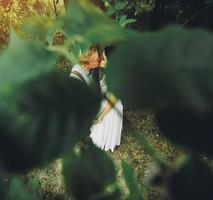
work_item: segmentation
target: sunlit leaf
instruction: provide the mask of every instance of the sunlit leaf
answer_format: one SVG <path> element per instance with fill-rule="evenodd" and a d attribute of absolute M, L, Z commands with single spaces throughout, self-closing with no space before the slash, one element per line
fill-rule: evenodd
<path fill-rule="evenodd" d="M 127 25 L 135 22 L 136 20 L 132 18 L 129 18 L 128 20 L 127 15 L 124 15 L 120 18 L 119 23 L 121 27 L 125 27 Z"/>
<path fill-rule="evenodd" d="M 117 10 L 121 10 L 125 8 L 128 4 L 128 2 L 127 1 L 123 1 L 123 2 L 118 1 L 117 3 L 116 1 L 115 7 Z"/>
<path fill-rule="evenodd" d="M 34 38 L 40 39 L 43 41 L 44 41 L 48 38 L 49 40 L 49 35 L 53 35 L 52 33 L 56 30 L 59 25 L 58 21 L 55 20 L 55 21 L 49 17 L 41 16 L 33 17 L 26 20 L 24 22 L 22 26 L 22 28 L 23 32 L 27 33 L 29 37 Z"/>
<path fill-rule="evenodd" d="M 122 28 L 120 28 L 118 24 L 109 18 L 99 9 L 90 3 L 86 0 L 75 0 L 71 1 L 70 6 L 65 17 L 64 18 L 64 29 L 70 38 L 75 39 L 76 41 L 84 43 L 85 42 L 99 43 L 102 44 L 109 43 L 122 40 L 126 37 L 125 33 Z"/>
<path fill-rule="evenodd" d="M 11 40 L 8 48 L 1 53 L 0 58 L 0 93 L 1 97 L 11 95 L 14 88 L 18 87 L 18 86 L 27 81 L 35 78 L 42 73 L 46 73 L 50 72 L 53 68 L 54 59 L 53 54 L 51 54 L 40 45 L 40 44 L 24 40 L 20 38 L 12 30 L 11 36 Z M 2 98 L 1 101 L 2 104 Z"/>

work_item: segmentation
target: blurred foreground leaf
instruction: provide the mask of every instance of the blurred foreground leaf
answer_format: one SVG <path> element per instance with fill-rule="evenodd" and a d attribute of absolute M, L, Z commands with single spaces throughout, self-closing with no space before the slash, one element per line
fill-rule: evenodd
<path fill-rule="evenodd" d="M 110 193 L 106 192 L 107 187 L 116 182 L 116 176 L 114 167 L 113 163 L 106 153 L 101 150 L 94 147 L 90 147 L 84 150 L 81 155 L 73 155 L 72 157 L 65 159 L 64 167 L 63 171 L 67 188 L 72 194 L 75 198 L 79 200 L 104 199 L 110 199 L 110 197 L 114 191 L 110 191 Z"/>
<path fill-rule="evenodd" d="M 213 108 L 213 101 L 212 96 L 213 91 L 212 76 L 213 69 L 212 65 L 213 39 L 213 35 L 207 31 L 197 30 L 193 31 L 178 27 L 169 27 L 159 32 L 152 33 L 148 32 L 129 40 L 118 47 L 114 52 L 108 64 L 107 71 L 108 75 L 107 80 L 110 90 L 119 96 L 126 103 L 134 105 L 138 108 L 144 108 L 146 107 L 158 109 L 162 109 L 170 107 L 175 108 L 190 108 L 203 111 L 208 110 Z"/>
<path fill-rule="evenodd" d="M 8 194 L 8 199 L 11 200 L 40 200 L 41 198 L 38 193 L 37 188 L 36 189 L 34 183 L 31 183 L 31 191 L 26 191 L 25 187 L 21 179 L 17 177 L 13 177 L 10 181 L 10 184 Z"/>
<path fill-rule="evenodd" d="M 50 17 L 42 16 L 35 16 L 37 17 L 32 17 L 24 21 L 23 25 L 22 26 L 22 30 L 23 32 L 28 34 L 28 36 L 35 39 L 39 39 L 43 41 L 48 40 L 49 36 L 52 35 L 53 37 L 53 32 L 60 26 L 59 22 L 56 20 L 51 19 Z"/>
<path fill-rule="evenodd" d="M 39 44 L 31 41 L 32 42 L 21 39 L 13 30 L 11 33 L 11 40 L 8 48 L 1 53 L 0 58 L 0 90 L 1 100 L 0 104 L 4 103 L 4 98 L 12 95 L 14 90 L 22 84 L 27 81 L 36 78 L 41 74 L 49 73 L 53 69 L 54 57 L 51 53 L 46 50 Z"/>
<path fill-rule="evenodd" d="M 189 145 L 198 150 L 209 154 L 213 154 L 213 139 L 212 135 L 213 129 L 212 121 L 213 101 L 213 69 L 212 64 L 213 42 L 213 35 L 208 32 L 200 30 L 189 30 L 178 27 L 169 27 L 158 32 L 152 33 L 149 32 L 123 43 L 114 51 L 112 56 L 109 60 L 108 66 L 106 70 L 108 74 L 107 79 L 109 89 L 121 98 L 126 105 L 133 105 L 139 109 L 143 109 L 148 108 L 156 111 L 158 124 L 162 132 L 180 144 Z"/>
<path fill-rule="evenodd" d="M 8 113 L 1 110 L 0 158 L 2 165 L 11 170 L 20 171 L 25 170 L 39 164 L 41 164 L 57 156 L 57 155 L 73 145 L 80 140 L 86 137 L 89 132 L 89 128 L 97 112 L 99 102 L 97 98 L 88 87 L 81 83 L 80 81 L 71 79 L 60 73 L 52 73 L 27 83 L 18 91 L 14 95 L 14 102 L 13 106 L 16 107 L 16 113 L 10 112 Z"/>
<path fill-rule="evenodd" d="M 213 112 L 211 111 L 203 113 L 198 113 L 192 110 L 182 109 L 165 109 L 167 110 L 156 112 L 156 121 L 163 134 L 164 134 L 177 143 L 186 146 L 190 146 L 193 150 L 204 153 L 210 156 L 213 156 L 213 134 L 212 136 L 213 128 Z"/>
<path fill-rule="evenodd" d="M 127 30 L 121 28 L 118 23 L 117 23 L 111 19 L 100 10 L 87 0 L 72 0 L 70 4 L 65 16 L 61 19 L 64 26 L 64 30 L 69 41 L 69 45 L 71 50 L 71 55 L 72 60 L 77 58 L 82 51 L 87 50 L 89 46 L 94 45 L 107 45 L 112 44 L 116 42 L 120 42 L 136 34 L 135 32 L 125 29 Z"/>
<path fill-rule="evenodd" d="M 24 171 L 37 165 L 43 164 L 49 160 L 54 158 L 83 138 L 85 138 L 89 132 L 89 128 L 96 113 L 99 105 L 99 100 L 91 90 L 79 80 L 71 79 L 66 75 L 61 73 L 53 72 L 52 64 L 52 59 L 48 52 L 41 47 L 32 43 L 28 43 L 21 40 L 14 35 L 9 48 L 4 51 L 0 61 L 0 76 L 1 80 L 0 91 L 0 131 L 0 161 L 2 166 L 8 170 L 17 172 Z M 20 49 L 15 49 L 17 44 Z"/>
<path fill-rule="evenodd" d="M 213 190 L 212 192 L 213 184 L 213 176 L 211 171 L 208 166 L 205 165 L 199 158 L 191 156 L 185 163 L 183 163 L 175 173 L 173 173 L 169 180 L 168 184 L 172 197 L 177 200 L 187 200 L 191 199 L 198 200 L 203 199 L 207 200 L 211 200 L 213 195 Z"/>
<path fill-rule="evenodd" d="M 122 28 L 120 28 L 118 24 L 109 18 L 99 9 L 87 0 L 73 0 L 70 4 L 69 8 L 65 17 L 64 18 L 64 27 L 65 31 L 69 36 L 71 39 L 74 38 L 78 41 L 83 43 L 86 42 L 91 42 L 101 44 L 109 43 L 124 39 L 125 37 L 125 33 Z"/>

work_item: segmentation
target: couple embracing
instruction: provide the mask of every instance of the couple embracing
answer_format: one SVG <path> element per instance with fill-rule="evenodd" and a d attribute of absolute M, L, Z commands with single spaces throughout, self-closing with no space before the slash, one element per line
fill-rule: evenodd
<path fill-rule="evenodd" d="M 123 119 L 123 106 L 120 100 L 116 98 L 113 94 L 108 91 L 105 79 L 104 71 L 107 61 L 105 50 L 100 50 L 96 47 L 91 47 L 88 51 L 82 54 L 79 59 L 79 63 L 74 65 L 71 70 L 70 77 L 76 78 L 82 81 L 86 84 L 92 89 L 94 89 L 94 83 L 96 83 L 95 86 L 96 93 L 102 97 L 102 99 L 99 111 L 90 129 L 90 136 L 94 144 L 98 147 L 106 151 L 110 150 L 113 152 L 116 146 L 120 145 Z"/>

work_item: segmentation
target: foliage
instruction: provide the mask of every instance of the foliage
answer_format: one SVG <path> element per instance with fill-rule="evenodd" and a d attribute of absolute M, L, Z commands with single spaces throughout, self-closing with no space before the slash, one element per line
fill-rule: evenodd
<path fill-rule="evenodd" d="M 105 1 L 106 9 L 106 14 L 118 21 L 121 27 L 125 27 L 131 24 L 135 23 L 140 15 L 152 10 L 154 3 L 153 1 L 146 1 L 136 0 L 132 1 L 124 0 L 103 0 L 104 3 Z"/>
<path fill-rule="evenodd" d="M 115 171 L 113 164 L 110 158 L 102 151 L 93 147 L 91 147 L 79 153 L 81 155 L 73 155 L 72 158 L 69 156 L 65 161 L 64 168 L 64 172 L 65 182 L 69 191 L 71 191 L 73 195 L 76 199 L 110 199 L 110 195 L 111 196 L 115 197 L 115 194 L 119 199 L 119 191 L 116 190 L 116 186 L 114 185 L 116 180 Z M 111 186 L 113 189 L 109 191 L 106 189 Z M 84 188 L 82 193 L 82 184 Z"/>
<path fill-rule="evenodd" d="M 204 111 L 212 108 L 211 100 L 211 92 L 210 79 L 209 75 L 211 71 L 211 56 L 209 52 L 211 51 L 213 39 L 212 34 L 201 30 L 192 31 L 177 27 L 170 27 L 158 32 L 152 33 L 148 32 L 138 36 L 125 42 L 118 47 L 109 61 L 108 76 L 108 81 L 110 89 L 113 91 L 127 103 L 132 104 L 136 104 L 138 108 L 146 107 L 158 110 L 169 107 L 177 108 L 184 107 Z M 118 74 L 123 74 L 117 80 L 116 82 L 113 81 Z M 202 49 L 202 50 L 197 57 L 195 51 L 198 49 Z M 132 53 L 131 57 L 126 57 L 130 48 Z M 126 87 L 126 83 L 130 83 L 127 88 L 123 89 Z M 151 91 L 158 91 L 154 93 Z"/>
<path fill-rule="evenodd" d="M 26 190 L 21 178 L 15 176 L 11 179 L 8 194 L 8 198 L 12 200 L 36 200 L 41 199 L 41 198 L 37 190 L 37 184 L 32 180 L 29 182 L 30 186 L 31 192 L 27 191 Z"/>
<path fill-rule="evenodd" d="M 9 40 L 9 26 L 11 26 L 22 36 L 26 37 L 26 34 L 21 30 L 21 26 L 25 21 L 26 20 L 28 21 L 30 17 L 41 16 L 51 19 L 55 19 L 55 12 L 53 8 L 53 4 L 51 0 L 46 1 L 36 0 L 11 0 L 7 1 L 1 1 L 0 4 L 0 11 L 1 15 L 0 22 L 0 47 L 3 45 L 7 44 Z M 57 11 L 58 15 L 62 15 L 64 13 L 64 9 L 62 5 L 60 3 L 57 7 Z"/>
<path fill-rule="evenodd" d="M 40 200 L 41 198 L 41 197 L 37 189 L 38 189 L 38 185 L 37 184 L 34 180 L 30 179 L 29 178 L 28 187 L 30 191 L 26 191 L 25 185 L 20 177 L 16 176 L 11 177 L 9 181 L 8 178 L 5 174 L 4 176 L 1 172 L 0 192 L 0 195 L 1 199 L 20 200 Z"/>
<path fill-rule="evenodd" d="M 119 42 L 125 39 L 130 35 L 131 35 L 130 31 L 126 32 L 121 28 L 112 20 L 108 18 L 104 14 L 104 13 L 93 5 L 81 0 L 79 1 L 73 1 L 68 9 L 68 14 L 64 18 L 63 24 L 65 32 L 68 36 L 69 43 L 69 47 L 71 50 L 71 61 L 76 60 L 81 52 L 86 50 L 91 44 L 95 44 L 104 45 L 111 44 L 115 42 Z M 72 23 L 69 22 L 72 21 Z"/>
<path fill-rule="evenodd" d="M 56 22 L 43 21 L 44 25 L 40 32 L 35 28 L 42 24 L 42 18 L 34 21 L 27 29 L 31 34 L 41 36 L 41 42 L 35 42 L 21 39 L 12 30 L 10 46 L 1 52 L 0 67 L 0 101 L 0 160 L 2 169 L 1 180 L 4 173 L 13 172 L 23 173 L 36 166 L 41 165 L 60 155 L 64 158 L 64 173 L 67 190 L 77 199 L 120 199 L 120 190 L 116 180 L 116 173 L 112 162 L 104 152 L 92 147 L 75 151 L 80 142 L 86 139 L 89 128 L 98 108 L 100 99 L 86 86 L 79 81 L 67 77 L 63 74 L 54 71 L 53 64 L 57 57 L 57 53 L 64 55 L 74 63 L 80 52 L 86 50 L 91 44 L 103 45 L 117 42 L 121 43 L 109 58 L 107 73 L 107 81 L 110 89 L 127 105 L 133 105 L 137 108 L 147 108 L 155 112 L 159 127 L 163 133 L 171 138 L 177 143 L 191 149 L 186 155 L 185 162 L 172 163 L 162 162 L 162 159 L 148 143 L 143 141 L 145 137 L 138 137 L 139 145 L 143 144 L 150 155 L 160 166 L 160 173 L 169 183 L 166 188 L 173 199 L 199 199 L 204 196 L 206 200 L 212 198 L 212 176 L 207 165 L 198 159 L 193 157 L 193 153 L 202 152 L 212 156 L 212 131 L 212 78 L 211 59 L 213 38 L 212 33 L 202 30 L 191 30 L 175 26 L 154 32 L 139 33 L 122 28 L 93 5 L 84 0 L 72 0 L 65 15 L 56 19 Z M 142 199 L 141 190 L 137 186 L 133 168 L 126 163 L 122 162 L 124 176 L 130 192 L 129 199 Z M 124 16 L 128 6 L 133 4 L 126 1 L 119 1 L 114 4 L 110 1 L 104 1 L 110 5 L 108 12 L 114 5 L 116 9 L 112 12 L 123 27 L 128 24 L 129 15 Z M 58 28 L 62 28 L 66 37 L 63 45 L 44 47 L 41 43 L 51 35 Z M 25 193 L 19 180 L 13 179 L 11 186 L 11 198 L 16 195 L 22 199 L 31 198 L 36 200 L 36 196 L 32 197 Z M 22 11 L 30 9 L 26 1 L 22 1 L 21 7 Z M 0 189 L 3 194 L 4 183 L 1 182 Z"/>
<path fill-rule="evenodd" d="M 211 98 L 212 94 L 212 89 L 209 74 L 211 74 L 211 58 L 210 54 L 212 47 L 213 38 L 211 34 L 200 30 L 194 31 L 187 30 L 180 28 L 171 27 L 156 33 L 147 33 L 140 36 L 121 45 L 114 53 L 110 61 L 109 59 L 108 78 L 109 88 L 117 94 L 127 104 L 133 104 L 139 108 L 148 108 L 160 113 L 157 115 L 160 128 L 161 127 L 164 133 L 182 144 L 191 145 L 201 151 L 212 154 L 212 144 L 209 139 L 211 136 L 211 118 L 212 102 Z M 202 53 L 195 57 L 195 49 L 202 49 Z M 126 57 L 130 48 L 133 54 L 131 57 Z M 126 89 L 126 83 L 131 83 Z M 193 141 L 190 138 L 195 134 Z M 117 77 L 117 82 L 112 81 Z M 118 78 L 117 74 L 123 74 Z"/>
<path fill-rule="evenodd" d="M 39 45 L 23 41 L 16 36 L 12 36 L 11 45 L 2 53 L 1 66 L 0 71 L 2 76 L 1 94 L 1 103 L 0 107 L 1 113 L 1 155 L 0 157 L 3 162 L 5 167 L 13 171 L 22 171 L 30 168 L 36 165 L 41 164 L 54 157 L 67 148 L 70 144 L 74 144 L 82 138 L 88 128 L 96 113 L 98 106 L 98 99 L 88 88 L 75 80 L 66 79 L 66 76 L 60 73 L 53 72 L 52 61 L 53 59 L 46 50 Z M 87 108 L 82 107 L 84 99 L 84 94 L 89 104 Z M 19 46 L 20 51 L 14 51 L 14 46 Z M 22 55 L 27 56 L 23 63 Z M 70 93 L 71 87 L 76 93 Z M 48 145 L 39 146 L 48 141 Z M 78 126 L 80 120 L 83 126 Z M 60 106 L 63 101 L 65 106 Z M 83 98 L 81 103 L 79 96 Z M 67 107 L 68 103 L 71 106 Z"/>
<path fill-rule="evenodd" d="M 213 176 L 210 169 L 196 156 L 192 156 L 183 161 L 183 165 L 177 169 L 176 170 L 171 176 L 169 179 L 168 186 L 169 187 L 172 194 L 172 196 L 176 196 L 176 199 L 181 199 L 185 200 L 190 199 L 211 199 L 212 193 L 213 192 L 209 189 L 212 188 L 213 183 Z"/>

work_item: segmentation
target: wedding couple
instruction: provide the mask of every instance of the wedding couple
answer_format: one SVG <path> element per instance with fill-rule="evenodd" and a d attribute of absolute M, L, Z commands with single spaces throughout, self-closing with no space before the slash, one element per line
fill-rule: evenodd
<path fill-rule="evenodd" d="M 94 144 L 100 148 L 106 151 L 110 150 L 113 152 L 115 147 L 120 144 L 123 119 L 123 108 L 122 104 L 120 100 L 116 99 L 114 95 L 108 91 L 107 86 L 105 80 L 105 75 L 103 72 L 106 65 L 107 60 L 105 50 L 99 51 L 98 47 L 91 47 L 88 51 L 80 56 L 79 60 L 79 64 L 74 65 L 71 70 L 70 77 L 76 78 L 82 81 L 86 84 L 92 89 L 94 89 L 94 83 L 96 83 L 96 93 L 101 96 L 107 98 L 102 98 L 101 105 L 99 111 L 93 124 L 90 129 L 90 136 Z"/>

